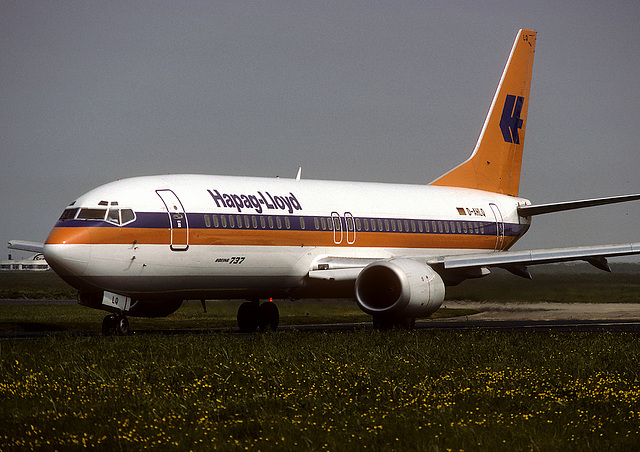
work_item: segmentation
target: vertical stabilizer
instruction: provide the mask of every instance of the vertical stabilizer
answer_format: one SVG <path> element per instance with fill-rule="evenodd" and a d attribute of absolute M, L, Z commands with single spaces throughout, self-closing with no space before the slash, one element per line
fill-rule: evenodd
<path fill-rule="evenodd" d="M 516 38 L 481 132 L 471 157 L 463 163 L 434 181 L 430 185 L 449 186 L 478 189 L 515 196 L 518 194 L 530 88 L 532 69 L 536 38 L 536 31 L 520 30 Z"/>

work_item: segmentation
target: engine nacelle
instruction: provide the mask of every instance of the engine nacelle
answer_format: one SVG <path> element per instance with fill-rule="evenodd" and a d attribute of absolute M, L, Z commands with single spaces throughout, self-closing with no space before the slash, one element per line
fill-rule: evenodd
<path fill-rule="evenodd" d="M 393 259 L 386 261 L 374 262 L 363 269 L 356 280 L 355 289 L 358 306 L 365 312 L 372 315 L 384 314 L 393 317 L 427 317 L 438 309 L 444 300 L 445 292 L 445 286 L 443 280 L 430 266 L 408 259 Z"/>

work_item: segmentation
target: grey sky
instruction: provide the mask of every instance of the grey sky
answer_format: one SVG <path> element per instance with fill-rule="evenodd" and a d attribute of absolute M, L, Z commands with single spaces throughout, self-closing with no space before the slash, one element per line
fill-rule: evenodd
<path fill-rule="evenodd" d="M 185 173 L 294 177 L 298 166 L 303 166 L 303 178 L 416 183 L 427 183 L 469 157 L 518 28 L 538 30 L 520 194 L 536 203 L 640 192 L 639 120 L 640 94 L 640 1 L 443 2 L 252 2 L 168 1 L 101 2 L 63 1 L 0 1 L 0 134 L 2 219 L 0 223 L 0 242 L 15 239 L 43 241 L 64 207 L 82 193 L 111 180 L 139 175 Z M 537 217 L 531 230 L 518 244 L 517 249 L 640 241 L 640 202 Z"/>

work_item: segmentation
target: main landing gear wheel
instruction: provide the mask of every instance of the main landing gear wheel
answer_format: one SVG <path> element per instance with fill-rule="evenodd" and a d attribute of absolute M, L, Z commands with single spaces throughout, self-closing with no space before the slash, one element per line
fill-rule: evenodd
<path fill-rule="evenodd" d="M 275 331 L 279 324 L 279 311 L 276 305 L 271 302 L 266 302 L 261 304 L 256 300 L 241 303 L 237 313 L 237 320 L 240 331 L 244 333 L 255 332 L 259 327 L 262 332 L 268 329 Z"/>
<path fill-rule="evenodd" d="M 103 334 L 109 336 L 113 335 L 124 336 L 129 333 L 129 322 L 126 316 L 123 314 L 118 315 L 114 314 L 110 314 L 104 318 L 102 325 Z"/>
<path fill-rule="evenodd" d="M 272 331 L 276 331 L 278 327 L 279 323 L 279 311 L 277 306 L 272 302 L 265 302 L 260 305 L 259 310 L 259 327 L 261 331 L 265 331 L 270 328 Z"/>
<path fill-rule="evenodd" d="M 375 329 L 382 330 L 390 330 L 396 327 L 403 329 L 410 330 L 414 328 L 416 319 L 413 317 L 391 317 L 380 314 L 373 314 L 373 325 Z"/>

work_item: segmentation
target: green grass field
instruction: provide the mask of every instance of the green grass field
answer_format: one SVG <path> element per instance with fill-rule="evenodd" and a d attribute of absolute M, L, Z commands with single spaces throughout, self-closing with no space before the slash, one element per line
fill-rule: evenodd
<path fill-rule="evenodd" d="M 635 334 L 540 334 L 485 332 L 389 331 L 362 330 L 357 332 L 311 333 L 296 331 L 248 335 L 224 333 L 174 336 L 148 335 L 119 338 L 57 336 L 35 340 L 0 342 L 0 450 L 73 450 L 88 447 L 105 450 L 293 450 L 634 450 L 640 441 L 640 344 Z"/>
<path fill-rule="evenodd" d="M 127 337 L 71 336 L 64 331 L 99 331 L 104 313 L 68 303 L 24 301 L 0 306 L 0 330 L 57 332 L 39 339 L 0 341 L 0 450 L 79 450 L 89 447 L 101 450 L 332 450 L 542 450 L 635 450 L 640 441 L 640 342 L 636 333 L 589 333 L 567 334 L 473 331 L 377 331 L 370 329 L 348 332 L 314 333 L 296 330 L 244 335 L 231 332 L 165 335 L 152 332 L 169 329 L 234 328 L 237 302 L 208 302 L 206 314 L 198 303 L 190 302 L 166 319 L 130 319 L 133 330 L 148 332 Z M 534 301 L 639 301 L 637 273 L 600 274 L 592 275 L 541 275 L 533 288 L 528 281 L 508 275 L 495 275 L 497 280 L 468 281 L 450 291 L 449 298 Z M 282 324 L 354 322 L 371 320 L 354 305 L 347 303 L 280 303 Z M 14 290 L 24 298 L 65 290 L 50 274 L 20 280 L 0 279 L 0 290 Z"/>

